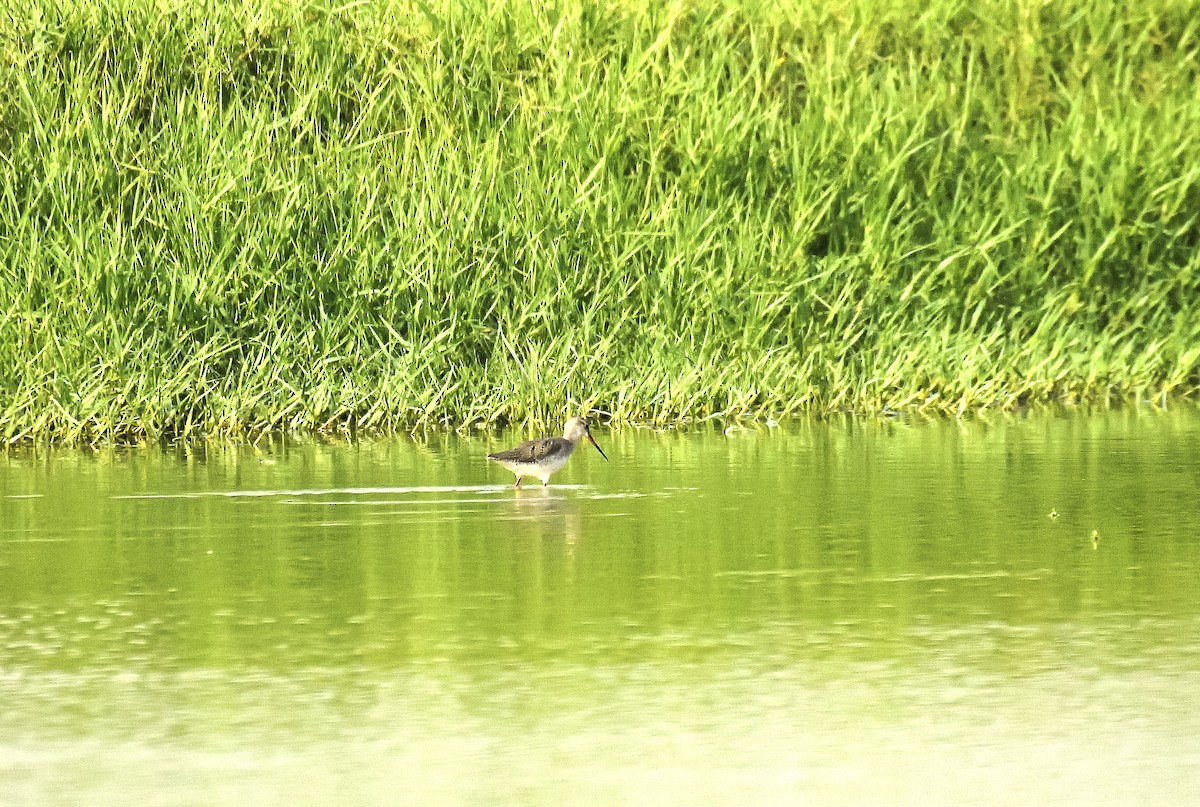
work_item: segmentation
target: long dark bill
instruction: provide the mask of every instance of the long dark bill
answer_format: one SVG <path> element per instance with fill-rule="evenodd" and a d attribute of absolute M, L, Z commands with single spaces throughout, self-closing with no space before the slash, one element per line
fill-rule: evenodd
<path fill-rule="evenodd" d="M 607 457 L 591 435 L 587 433 L 587 438 L 591 443 L 597 450 L 601 455 L 607 462 Z"/>

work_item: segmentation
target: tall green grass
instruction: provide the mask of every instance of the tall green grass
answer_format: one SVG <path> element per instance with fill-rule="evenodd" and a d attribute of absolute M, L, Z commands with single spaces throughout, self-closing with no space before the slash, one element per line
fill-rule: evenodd
<path fill-rule="evenodd" d="M 1025 0 L 844 0 L 829 3 L 698 0 L 657 4 L 483 2 L 187 3 L 164 0 L 38 0 L 0 13 L 0 430 L 7 441 L 43 436 L 69 440 L 201 435 L 273 429 L 394 429 L 504 421 L 555 423 L 579 408 L 662 425 L 706 417 L 784 416 L 806 410 L 1009 407 L 1029 401 L 1193 394 L 1200 385 L 1200 21 L 1190 0 L 1042 4 Z"/>

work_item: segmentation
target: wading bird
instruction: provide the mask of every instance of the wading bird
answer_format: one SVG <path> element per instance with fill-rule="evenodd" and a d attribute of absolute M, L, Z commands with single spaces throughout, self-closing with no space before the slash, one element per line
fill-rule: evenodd
<path fill-rule="evenodd" d="M 515 488 L 519 488 L 522 478 L 527 476 L 539 478 L 544 486 L 548 485 L 549 477 L 564 466 L 579 441 L 585 437 L 607 461 L 607 457 L 591 435 L 587 421 L 581 417 L 572 417 L 566 423 L 562 437 L 545 437 L 524 442 L 514 448 L 488 455 L 488 459 L 516 474 Z"/>

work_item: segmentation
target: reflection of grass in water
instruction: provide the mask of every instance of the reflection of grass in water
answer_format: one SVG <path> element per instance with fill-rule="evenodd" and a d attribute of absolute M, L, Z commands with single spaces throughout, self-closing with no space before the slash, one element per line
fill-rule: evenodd
<path fill-rule="evenodd" d="M 707 2 L 610 10 L 583 3 L 560 15 L 517 3 L 506 9 L 349 4 L 343 9 L 235 6 L 170 11 L 136 0 L 123 12 L 42 2 L 6 23 L 0 147 L 7 168 L 0 176 L 0 420 L 5 438 L 184 435 L 265 429 L 385 429 L 529 419 L 557 427 L 565 410 L 593 405 L 618 418 L 668 423 L 704 415 L 785 414 L 809 408 L 972 407 L 1044 399 L 1194 391 L 1200 366 L 1199 294 L 1200 109 L 1195 102 L 1197 45 L 1187 4 L 1092 4 L 1086 10 L 856 1 L 771 12 Z"/>

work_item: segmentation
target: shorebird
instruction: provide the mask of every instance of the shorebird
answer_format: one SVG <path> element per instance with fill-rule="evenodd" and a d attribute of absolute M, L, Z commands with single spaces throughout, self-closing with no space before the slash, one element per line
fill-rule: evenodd
<path fill-rule="evenodd" d="M 541 479 L 543 486 L 548 485 L 549 477 L 564 466 L 579 441 L 585 437 L 607 461 L 607 457 L 591 435 L 586 419 L 572 416 L 566 423 L 562 437 L 545 437 L 524 442 L 514 448 L 488 455 L 488 460 L 495 462 L 517 475 L 514 488 L 520 488 L 522 477 L 529 476 Z"/>

